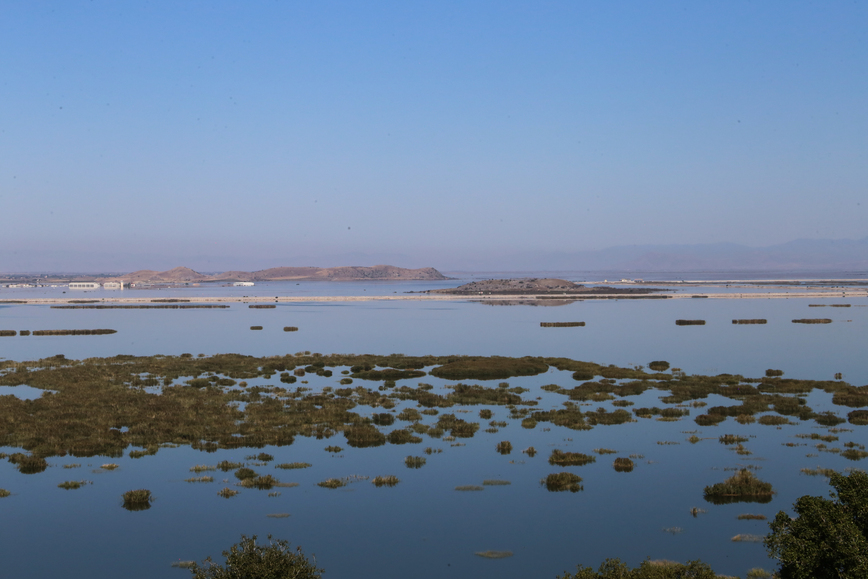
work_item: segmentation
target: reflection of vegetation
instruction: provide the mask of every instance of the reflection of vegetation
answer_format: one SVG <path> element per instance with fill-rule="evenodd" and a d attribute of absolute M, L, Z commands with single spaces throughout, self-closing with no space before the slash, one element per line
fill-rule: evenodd
<path fill-rule="evenodd" d="M 221 490 L 217 494 L 223 498 L 230 498 L 239 494 L 239 491 L 225 487 Z"/>
<path fill-rule="evenodd" d="M 722 504 L 734 502 L 769 502 L 774 494 L 771 484 L 760 480 L 748 469 L 742 469 L 724 482 L 705 487 L 704 492 L 705 500 L 718 504 Z"/>
<path fill-rule="evenodd" d="M 513 556 L 513 551 L 500 551 L 486 550 L 488 551 L 476 552 L 475 551 L 474 555 L 485 558 L 493 559 L 497 559 L 506 558 Z"/>
<path fill-rule="evenodd" d="M 347 481 L 340 479 L 334 478 L 330 478 L 320 482 L 316 484 L 319 486 L 325 488 L 334 489 L 342 487 L 348 485 Z"/>

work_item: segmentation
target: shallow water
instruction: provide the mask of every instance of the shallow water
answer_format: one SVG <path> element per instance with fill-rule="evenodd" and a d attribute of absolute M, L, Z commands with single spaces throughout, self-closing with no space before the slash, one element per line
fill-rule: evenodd
<path fill-rule="evenodd" d="M 298 437 L 292 446 L 201 452 L 185 447 L 160 449 L 156 455 L 138 459 L 49 457 L 50 468 L 37 475 L 21 475 L 6 461 L 0 462 L 0 486 L 15 493 L 0 502 L 5 537 L 0 546 L 6 577 L 185 577 L 189 572 L 169 567 L 173 561 L 216 557 L 245 534 L 274 535 L 315 554 L 327 577 L 553 577 L 579 563 L 596 566 L 604 557 L 617 556 L 634 566 L 645 558 L 704 559 L 718 572 L 743 576 L 750 567 L 773 568 L 761 544 L 730 542 L 736 533 L 766 534 L 766 521 L 737 521 L 740 512 L 773 515 L 804 494 L 827 495 L 826 479 L 799 474 L 802 467 L 865 467 L 793 436 L 827 431 L 810 422 L 784 426 L 740 425 L 729 419 L 717 427 L 698 427 L 691 416 L 674 423 L 646 419 L 579 432 L 543 423 L 527 430 L 502 407 L 488 407 L 509 426 L 491 434 L 473 406 L 468 413 L 440 410 L 483 425 L 473 438 L 449 442 L 422 435 L 423 443 L 352 449 L 341 434 L 325 441 Z M 119 333 L 105 336 L 0 337 L 0 357 L 15 361 L 61 354 L 77 359 L 95 356 L 234 352 L 262 356 L 309 350 L 315 352 L 564 356 L 606 364 L 629 365 L 664 359 L 690 374 L 738 373 L 759 378 L 769 368 L 781 369 L 790 378 L 830 379 L 839 371 L 850 384 L 868 384 L 868 363 L 864 355 L 868 301 L 850 300 L 852 308 L 808 308 L 809 300 L 613 300 L 580 302 L 558 307 L 496 307 L 474 303 L 384 302 L 283 304 L 261 311 L 237 303 L 224 310 L 55 310 L 46 306 L 0 305 L 0 329 L 113 328 Z M 216 491 L 235 482 L 232 473 L 212 472 L 214 483 L 187 483 L 191 466 L 236 460 L 262 451 L 275 455 L 274 462 L 312 462 L 312 468 L 286 471 L 267 466 L 253 469 L 300 486 L 274 489 L 280 496 L 247 488 L 231 499 L 219 498 Z M 756 473 L 779 493 L 767 504 L 710 505 L 702 499 L 702 488 L 731 476 L 725 469 L 747 464 L 762 467 Z M 549 473 L 563 470 L 546 463 L 553 448 L 590 454 L 601 446 L 619 451 L 585 466 L 566 469 L 584 477 L 582 493 L 549 493 L 538 482 Z M 529 388 L 522 398 L 539 400 L 541 409 L 558 407 L 566 397 L 540 390 L 542 384 L 576 385 L 568 373 L 552 370 L 539 376 L 509 379 L 510 385 Z M 328 477 L 390 475 L 402 479 L 395 488 L 375 488 L 368 479 L 333 491 L 315 485 Z M 120 507 L 123 491 L 148 487 L 157 498 L 149 511 L 129 512 Z M 716 439 L 729 433 L 749 436 L 750 456 L 740 456 Z M 827 393 L 813 392 L 807 405 L 845 415 L 849 409 L 833 406 Z M 615 457 L 641 454 L 632 473 L 616 473 L 611 465 Z M 846 424 L 835 447 L 849 440 L 866 443 L 865 428 Z M 457 485 L 481 485 L 484 479 L 509 479 L 509 486 L 489 486 L 480 492 L 456 492 Z M 628 398 L 637 406 L 662 406 L 659 390 Z M 495 561 L 473 555 L 486 549 L 514 551 L 514 557 Z M 540 321 L 586 321 L 585 328 L 540 328 Z M 313 390 L 338 384 L 338 370 L 332 378 L 305 376 Z M 832 317 L 830 325 L 798 325 L 792 318 Z M 426 456 L 427 464 L 418 470 L 404 467 L 406 455 Z M 736 326 L 732 318 L 768 318 L 766 326 Z M 94 483 L 77 490 L 58 489 L 59 482 L 84 479 Z M 512 454 L 498 455 L 494 446 L 504 439 L 512 442 Z M 707 320 L 706 326 L 675 326 L 678 318 Z M 686 440 L 692 432 L 711 438 L 692 445 Z M 427 375 L 420 380 L 443 388 L 448 383 Z M 731 400 L 711 396 L 708 406 L 733 404 Z M 100 472 L 99 464 L 117 462 L 119 470 Z M 323 450 L 332 443 L 346 449 L 334 455 Z M 532 459 L 520 451 L 532 445 L 539 453 Z M 443 454 L 424 455 L 426 446 L 443 449 Z M 268 513 L 290 513 L 288 518 L 267 518 Z M 692 506 L 708 510 L 694 519 Z M 81 468 L 63 469 L 61 465 L 81 462 Z M 613 407 L 606 401 L 582 408 Z M 299 326 L 299 332 L 282 332 L 287 325 Z"/>

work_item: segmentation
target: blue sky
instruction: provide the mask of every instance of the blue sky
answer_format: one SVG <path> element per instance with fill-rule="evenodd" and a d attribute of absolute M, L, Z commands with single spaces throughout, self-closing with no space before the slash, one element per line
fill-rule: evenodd
<path fill-rule="evenodd" d="M 451 2 L 443 1 L 385 2 L 47 2 L 6 0 L 0 8 L 0 247 L 8 250 L 95 252 L 139 256 L 225 256 L 239 267 L 256 255 L 287 265 L 307 265 L 334 255 L 403 255 L 418 266 L 448 267 L 469 252 L 481 256 L 521 251 L 582 251 L 618 245 L 735 242 L 759 247 L 800 238 L 863 238 L 868 220 L 868 4 L 861 2 Z"/>

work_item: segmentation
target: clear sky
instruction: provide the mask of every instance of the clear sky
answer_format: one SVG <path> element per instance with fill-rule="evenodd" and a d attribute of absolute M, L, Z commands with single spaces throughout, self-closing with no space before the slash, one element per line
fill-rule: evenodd
<path fill-rule="evenodd" d="M 210 256 L 269 257 L 289 266 L 297 255 L 311 261 L 337 254 L 402 254 L 419 266 L 447 267 L 463 254 L 537 250 L 581 251 L 617 245 L 734 242 L 761 247 L 800 238 L 863 238 L 868 229 L 868 2 L 740 1 L 705 2 L 529 1 L 292 2 L 3 0 L 0 13 L 0 250 L 107 252 L 121 255 Z"/>

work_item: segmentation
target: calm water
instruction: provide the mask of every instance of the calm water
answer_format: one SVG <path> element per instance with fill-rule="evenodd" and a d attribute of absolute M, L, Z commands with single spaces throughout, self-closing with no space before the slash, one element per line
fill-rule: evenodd
<path fill-rule="evenodd" d="M 422 443 L 347 450 L 334 456 L 323 449 L 331 444 L 347 447 L 342 435 L 326 440 L 298 438 L 292 446 L 204 453 L 186 448 L 165 449 L 140 459 L 54 457 L 45 473 L 21 476 L 7 461 L 0 462 L 0 486 L 15 493 L 0 501 L 4 537 L 0 545 L 4 577 L 186 577 L 189 572 L 169 567 L 172 561 L 216 557 L 244 534 L 274 535 L 315 554 L 327 577 L 552 577 L 581 563 L 596 566 L 606 556 L 618 556 L 634 565 L 646 557 L 680 560 L 703 558 L 718 572 L 744 576 L 751 567 L 773 568 L 760 543 L 731 543 L 734 534 L 766 534 L 765 521 L 737 521 L 739 513 L 775 514 L 803 494 L 827 495 L 825 478 L 800 475 L 802 467 L 865 467 L 825 451 L 813 458 L 814 446 L 784 447 L 796 434 L 821 432 L 813 422 L 781 427 L 737 424 L 731 419 L 717 427 L 699 428 L 690 417 L 671 423 L 648 420 L 578 432 L 541 423 L 532 431 L 509 419 L 507 409 L 493 406 L 494 419 L 509 422 L 498 433 L 487 433 L 477 405 L 455 415 L 483 426 L 463 447 L 424 436 Z M 786 377 L 829 379 L 838 371 L 853 385 L 868 384 L 868 358 L 864 356 L 868 300 L 847 300 L 851 308 L 808 308 L 808 299 L 589 301 L 556 307 L 496 306 L 462 302 L 422 302 L 300 303 L 259 311 L 238 303 L 221 310 L 52 310 L 46 306 L 0 305 L 0 329 L 113 328 L 119 333 L 106 336 L 0 337 L 0 358 L 20 360 L 63 354 L 69 357 L 236 352 L 260 356 L 310 350 L 324 353 L 542 355 L 624 365 L 665 360 L 689 373 L 763 375 L 767 368 L 783 369 Z M 215 495 L 232 473 L 216 472 L 214 484 L 186 484 L 191 466 L 235 459 L 263 451 L 275 455 L 275 463 L 307 461 L 313 468 L 285 472 L 269 466 L 254 469 L 300 485 L 271 498 L 266 491 L 246 490 L 228 501 Z M 731 475 L 722 469 L 745 464 L 760 466 L 759 475 L 779 492 L 769 504 L 713 505 L 703 502 L 701 489 Z M 617 455 L 598 456 L 596 463 L 568 469 L 583 477 L 584 492 L 548 493 L 538 481 L 561 468 L 546 463 L 552 448 L 588 453 L 599 446 L 619 450 Z M 356 295 L 409 290 L 406 284 L 316 284 L 332 288 L 276 285 L 224 290 L 306 292 L 310 295 Z M 510 385 L 530 388 L 523 398 L 538 398 L 541 409 L 557 407 L 567 398 L 539 390 L 543 384 L 576 385 L 568 373 L 554 371 L 535 377 L 509 379 Z M 403 481 L 394 488 L 376 488 L 366 480 L 333 491 L 314 484 L 329 477 L 396 475 Z M 158 497 L 150 511 L 128 512 L 120 507 L 120 493 L 133 488 L 149 488 Z M 725 432 L 756 436 L 745 444 L 755 454 L 741 457 L 715 439 Z M 440 450 L 418 471 L 404 467 L 404 456 L 421 454 L 426 445 Z M 843 416 L 849 409 L 832 406 L 828 394 L 814 392 L 807 403 L 817 411 L 830 409 Z M 632 454 L 644 455 L 632 473 L 615 473 L 611 460 Z M 455 492 L 455 485 L 481 484 L 484 479 L 506 479 L 512 483 L 475 492 Z M 832 447 L 851 441 L 867 443 L 864 427 L 850 427 Z M 636 406 L 663 406 L 655 390 L 630 399 Z M 485 560 L 472 553 L 489 549 L 514 551 L 513 558 Z M 539 328 L 540 321 L 586 321 L 585 328 Z M 86 479 L 94 483 L 71 492 L 56 488 L 61 481 Z M 792 318 L 832 317 L 829 325 L 792 325 Z M 161 297 L 188 297 L 202 288 L 153 291 Z M 337 385 L 340 373 L 329 379 L 307 376 L 313 389 Z M 732 318 L 767 318 L 767 326 L 735 326 Z M 511 440 L 514 452 L 504 457 L 493 449 L 498 441 Z M 706 326 L 677 327 L 674 319 L 706 319 Z M 687 430 L 712 439 L 689 445 Z M 98 471 L 105 461 L 122 465 L 114 472 Z M 440 389 L 448 383 L 429 376 L 422 379 Z M 540 452 L 532 459 L 520 451 L 530 445 Z M 692 518 L 690 507 L 701 507 L 708 512 Z M 267 518 L 268 513 L 290 513 L 289 518 Z M 709 406 L 733 402 L 709 397 Z M 82 463 L 80 469 L 60 469 L 69 463 Z M 282 332 L 287 325 L 299 326 L 299 332 Z M 413 284 L 412 290 L 430 288 L 433 284 Z"/>

